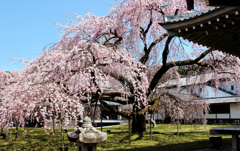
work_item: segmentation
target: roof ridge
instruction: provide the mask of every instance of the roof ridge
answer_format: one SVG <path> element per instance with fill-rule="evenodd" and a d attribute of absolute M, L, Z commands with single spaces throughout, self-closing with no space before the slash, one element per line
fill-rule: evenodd
<path fill-rule="evenodd" d="M 221 8 L 219 7 L 210 7 L 206 9 L 200 11 L 196 10 L 193 12 L 186 13 L 182 14 L 174 15 L 166 15 L 164 18 L 165 23 L 172 23 L 179 22 L 187 20 L 194 18 L 198 16 L 203 16 L 201 15 L 207 14 L 209 13 L 217 10 Z"/>

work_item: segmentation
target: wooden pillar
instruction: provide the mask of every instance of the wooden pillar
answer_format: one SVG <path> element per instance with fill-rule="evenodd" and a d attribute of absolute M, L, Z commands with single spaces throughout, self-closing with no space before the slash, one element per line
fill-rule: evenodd
<path fill-rule="evenodd" d="M 216 120 L 215 124 L 217 124 L 217 114 L 216 112 L 215 117 L 216 119 L 214 120 Z"/>
<path fill-rule="evenodd" d="M 231 111 L 230 109 L 229 116 L 229 123 L 232 124 L 231 119 Z"/>

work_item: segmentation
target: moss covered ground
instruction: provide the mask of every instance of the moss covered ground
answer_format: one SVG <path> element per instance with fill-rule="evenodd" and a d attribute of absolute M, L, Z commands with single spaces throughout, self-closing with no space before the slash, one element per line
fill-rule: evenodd
<path fill-rule="evenodd" d="M 110 150 L 115 151 L 160 151 L 190 151 L 205 148 L 212 148 L 209 139 L 210 135 L 208 134 L 211 127 L 224 126 L 230 126 L 228 125 L 210 125 L 206 126 L 200 125 L 181 125 L 181 128 L 179 134 L 177 134 L 177 126 L 168 124 L 158 124 L 157 127 L 152 129 L 152 133 L 150 136 L 150 128 L 145 133 L 141 134 L 131 134 L 130 136 L 131 144 L 129 144 L 129 140 L 128 125 L 122 126 L 107 127 L 103 128 L 103 132 L 108 132 L 108 139 L 103 142 L 98 144 L 98 151 L 106 151 Z M 56 129 L 56 133 L 54 137 L 51 132 L 47 133 L 41 128 L 25 128 L 24 131 L 21 127 L 18 133 L 18 137 L 15 141 L 15 128 L 10 129 L 12 135 L 9 131 L 6 141 L 0 135 L 0 151 L 13 151 L 17 150 L 40 151 L 42 150 L 47 151 L 58 151 L 61 145 L 60 133 L 60 129 Z M 65 133 L 64 140 L 65 147 L 68 147 L 68 151 L 77 151 L 77 144 L 67 141 L 67 133 Z M 223 138 L 223 146 L 231 146 L 231 136 L 226 134 Z M 72 132 L 72 129 L 68 130 Z M 27 133 L 23 132 L 27 130 Z"/>

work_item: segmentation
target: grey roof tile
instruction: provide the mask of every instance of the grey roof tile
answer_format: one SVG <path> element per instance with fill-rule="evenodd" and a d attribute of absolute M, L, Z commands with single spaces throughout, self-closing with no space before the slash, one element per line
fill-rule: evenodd
<path fill-rule="evenodd" d="M 219 9 L 219 7 L 211 7 L 206 9 L 205 9 L 201 11 L 196 11 L 189 13 L 184 14 L 174 15 L 165 16 L 165 23 L 162 24 L 165 24 L 174 23 L 181 22 L 187 20 L 188 20 L 201 16 L 205 14 L 207 14 L 214 11 Z"/>

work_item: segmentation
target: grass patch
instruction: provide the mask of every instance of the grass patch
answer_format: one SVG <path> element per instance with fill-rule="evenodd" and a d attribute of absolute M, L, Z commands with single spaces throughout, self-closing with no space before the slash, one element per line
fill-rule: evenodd
<path fill-rule="evenodd" d="M 194 125 L 182 125 L 179 135 L 177 135 L 177 129 L 176 125 L 162 124 L 158 124 L 156 128 L 153 128 L 151 136 L 152 140 L 150 140 L 150 128 L 142 135 L 136 134 L 131 134 L 131 144 L 129 145 L 128 125 L 122 126 L 107 127 L 103 128 L 103 132 L 107 132 L 108 129 L 112 132 L 108 132 L 108 139 L 103 142 L 98 144 L 98 151 L 120 151 L 124 150 L 129 151 L 168 151 L 190 151 L 205 148 L 211 148 L 211 145 L 208 139 L 209 139 L 210 135 L 208 134 L 210 129 L 213 127 L 221 126 L 230 126 L 228 125 L 208 125 L 206 128 L 202 125 L 192 126 Z M 17 141 L 12 133 L 12 139 L 9 132 L 8 134 L 7 140 L 0 139 L 0 151 L 12 151 L 19 150 L 38 151 L 42 150 L 47 151 L 57 151 L 61 145 L 60 134 L 60 129 L 56 129 L 56 134 L 54 137 L 51 132 L 50 134 L 45 133 L 43 129 L 37 128 L 24 128 L 28 132 L 24 136 L 23 129 L 20 128 Z M 65 132 L 64 136 L 65 140 L 65 147 L 68 147 L 69 151 L 73 151 L 77 150 L 77 144 L 67 141 L 67 135 Z M 231 146 L 231 135 L 223 135 L 223 146 Z M 9 129 L 13 132 L 15 132 L 15 129 Z M 68 131 L 72 131 L 71 129 Z"/>

